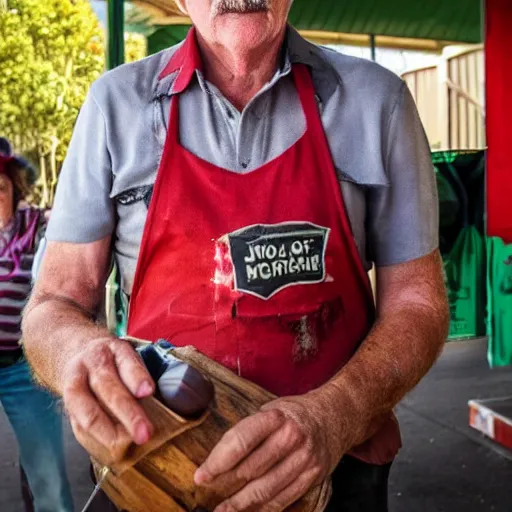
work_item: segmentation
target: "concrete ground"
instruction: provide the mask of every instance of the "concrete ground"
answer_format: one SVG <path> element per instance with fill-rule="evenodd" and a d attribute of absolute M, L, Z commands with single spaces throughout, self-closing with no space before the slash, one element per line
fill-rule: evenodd
<path fill-rule="evenodd" d="M 512 369 L 489 370 L 486 361 L 486 346 L 483 340 L 447 344 L 441 359 L 415 391 L 408 396 L 398 408 L 403 434 L 404 446 L 393 468 L 390 481 L 390 512 L 512 512 L 512 453 L 504 451 L 468 428 L 468 399 L 512 396 Z M 0 413 L 0 512 L 23 512 L 19 491 L 16 447 L 6 419 Z M 68 429 L 66 439 L 69 474 L 78 512 L 84 504 L 91 489 L 88 477 L 87 458 L 83 451 L 74 441 Z"/>

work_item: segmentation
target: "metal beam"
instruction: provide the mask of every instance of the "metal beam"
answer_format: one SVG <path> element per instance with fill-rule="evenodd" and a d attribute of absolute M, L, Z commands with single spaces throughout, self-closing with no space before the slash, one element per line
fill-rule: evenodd
<path fill-rule="evenodd" d="M 461 44 L 447 41 L 441 41 L 421 39 L 402 38 L 390 36 L 383 36 L 375 35 L 375 45 L 380 48 L 392 48 L 406 50 L 414 50 L 440 53 L 444 47 L 454 44 Z M 298 32 L 305 38 L 319 44 L 325 44 L 361 46 L 368 47 L 369 43 L 369 36 L 366 34 L 355 34 L 319 31 L 302 30 Z"/>
<path fill-rule="evenodd" d="M 124 0 L 108 0 L 108 37 L 107 60 L 107 65 L 108 69 L 112 69 L 124 63 Z"/>
<path fill-rule="evenodd" d="M 376 38 L 374 34 L 371 34 L 370 37 L 370 42 L 371 56 L 371 60 L 375 62 L 376 62 L 377 59 L 376 54 L 376 46 L 377 48 L 376 42 Z"/>

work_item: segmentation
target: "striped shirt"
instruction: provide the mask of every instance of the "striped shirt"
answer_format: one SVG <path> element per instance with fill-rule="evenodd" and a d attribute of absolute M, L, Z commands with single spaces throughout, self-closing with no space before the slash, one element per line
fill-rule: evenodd
<path fill-rule="evenodd" d="M 19 348 L 18 344 L 21 337 L 21 314 L 31 290 L 32 282 L 32 267 L 35 251 L 45 225 L 44 211 L 33 208 L 18 209 L 12 220 L 4 229 L 0 230 L 0 352 L 11 351 Z"/>

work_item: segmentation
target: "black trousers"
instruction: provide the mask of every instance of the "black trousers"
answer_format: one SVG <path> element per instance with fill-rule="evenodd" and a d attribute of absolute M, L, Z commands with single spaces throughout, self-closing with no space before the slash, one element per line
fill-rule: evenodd
<path fill-rule="evenodd" d="M 365 463 L 349 456 L 345 456 L 335 471 L 332 476 L 333 495 L 326 512 L 388 512 L 388 482 L 391 465 L 378 466 Z"/>
<path fill-rule="evenodd" d="M 325 512 L 388 512 L 388 481 L 391 464 L 383 466 L 370 465 L 349 456 L 345 456 L 332 476 L 333 496 Z M 100 492 L 91 507 L 89 512 L 113 512 L 117 510 L 109 501 L 105 494 Z M 147 512 L 161 512 L 148 510 Z"/>

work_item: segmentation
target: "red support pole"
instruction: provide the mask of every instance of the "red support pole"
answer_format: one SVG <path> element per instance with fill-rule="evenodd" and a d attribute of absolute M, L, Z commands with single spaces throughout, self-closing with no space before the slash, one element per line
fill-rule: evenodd
<path fill-rule="evenodd" d="M 486 97 L 488 158 L 487 167 L 487 232 L 489 236 L 501 237 L 507 243 L 512 243 L 512 0 L 486 0 Z"/>

